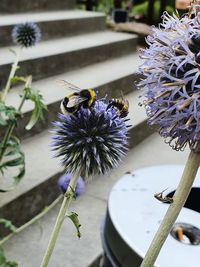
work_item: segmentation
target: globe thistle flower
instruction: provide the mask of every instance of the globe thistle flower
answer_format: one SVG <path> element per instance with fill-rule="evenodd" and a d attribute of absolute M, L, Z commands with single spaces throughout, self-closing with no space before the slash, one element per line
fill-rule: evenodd
<path fill-rule="evenodd" d="M 14 43 L 19 45 L 22 47 L 29 47 L 33 46 L 40 41 L 41 37 L 41 32 L 39 28 L 36 23 L 30 22 L 25 22 L 27 23 L 22 23 L 15 26 L 12 31 L 12 38 Z"/>
<path fill-rule="evenodd" d="M 148 48 L 141 51 L 141 58 L 145 59 L 140 69 L 144 78 L 140 81 L 139 86 L 144 88 L 144 103 L 148 117 L 148 124 L 158 126 L 160 135 L 164 137 L 166 142 L 176 150 L 182 150 L 188 143 L 192 150 L 196 150 L 197 145 L 200 140 L 200 29 L 199 16 L 194 16 L 186 15 L 180 18 L 175 15 L 171 16 L 167 13 L 163 13 L 163 21 L 158 28 L 152 28 L 152 35 L 147 37 Z"/>
<path fill-rule="evenodd" d="M 86 177 L 91 175 L 104 173 L 118 165 L 118 164 L 125 155 L 127 150 L 127 135 L 128 131 L 124 119 L 119 117 L 117 110 L 110 108 L 107 109 L 108 105 L 104 100 L 97 100 L 94 105 L 94 106 L 89 109 L 81 107 L 78 111 L 69 115 L 59 115 L 59 121 L 53 123 L 55 127 L 53 133 L 54 133 L 52 147 L 56 152 L 55 157 L 62 157 L 62 162 L 67 172 L 72 173 L 79 171 Z"/>
<path fill-rule="evenodd" d="M 58 180 L 58 186 L 60 190 L 61 190 L 63 194 L 64 193 L 66 192 L 72 176 L 70 173 L 66 173 L 62 175 Z M 79 196 L 84 192 L 85 188 L 85 184 L 83 178 L 80 176 L 77 181 L 77 183 L 75 189 L 75 194 L 77 198 Z"/>

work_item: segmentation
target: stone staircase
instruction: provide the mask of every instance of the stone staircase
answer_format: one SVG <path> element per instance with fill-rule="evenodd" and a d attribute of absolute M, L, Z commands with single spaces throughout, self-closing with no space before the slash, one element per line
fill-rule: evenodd
<path fill-rule="evenodd" d="M 125 172 L 134 168 L 160 161 L 165 162 L 165 156 L 159 159 L 159 149 L 165 150 L 154 135 L 135 148 L 133 148 L 150 135 L 153 131 L 146 127 L 146 118 L 144 110 L 138 106 L 138 100 L 139 92 L 135 90 L 135 83 L 139 78 L 137 71 L 139 60 L 136 50 L 138 36 L 112 32 L 105 30 L 105 14 L 76 10 L 75 0 L 57 1 L 39 0 L 32 1 L 20 0 L 16 1 L 12 0 L 0 0 L 0 28 L 1 32 L 0 51 L 0 65 L 1 75 L 0 88 L 4 86 L 13 58 L 8 48 L 11 46 L 10 33 L 11 28 L 17 23 L 29 20 L 37 22 L 42 29 L 43 39 L 36 47 L 24 50 L 20 62 L 19 75 L 33 73 L 33 87 L 40 90 L 50 111 L 45 113 L 45 120 L 37 125 L 29 132 L 23 130 L 33 107 L 29 104 L 25 105 L 23 110 L 24 116 L 18 124 L 16 131 L 17 135 L 23 140 L 22 144 L 26 157 L 26 175 L 14 191 L 0 195 L 0 216 L 12 220 L 15 225 L 19 226 L 31 219 L 53 201 L 59 194 L 56 184 L 58 178 L 63 171 L 57 160 L 52 159 L 49 147 L 50 141 L 49 127 L 56 118 L 62 98 L 69 93 L 67 89 L 59 85 L 58 81 L 64 79 L 82 88 L 93 88 L 98 91 L 100 97 L 107 94 L 111 97 L 120 97 L 121 90 L 130 103 L 130 117 L 132 126 L 129 131 L 131 150 L 123 164 L 106 177 L 95 178 L 92 182 L 87 185 L 86 193 L 71 206 L 80 214 L 81 222 L 83 226 L 82 232 L 83 236 L 79 242 L 76 238 L 73 226 L 68 222 L 64 225 L 50 267 L 87 267 L 101 252 L 101 247 L 99 233 L 100 221 L 105 213 L 108 194 L 114 182 Z M 48 240 L 48 235 L 52 228 L 58 208 L 58 206 L 41 220 L 43 231 L 41 236 L 37 223 L 9 241 L 5 246 L 9 258 L 18 261 L 21 267 L 38 267 Z M 8 94 L 7 103 L 11 105 L 17 106 L 20 100 L 18 96 L 19 88 L 15 88 Z M 170 152 L 167 150 L 169 161 L 173 162 Z"/>

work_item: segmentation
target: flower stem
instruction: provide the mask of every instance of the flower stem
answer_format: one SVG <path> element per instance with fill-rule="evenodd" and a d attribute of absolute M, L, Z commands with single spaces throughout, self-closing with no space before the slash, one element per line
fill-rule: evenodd
<path fill-rule="evenodd" d="M 56 243 L 57 238 L 62 224 L 72 199 L 74 196 L 74 192 L 77 181 L 79 176 L 79 172 L 75 174 L 74 174 L 71 179 L 67 190 L 64 196 L 62 204 L 53 229 L 46 251 L 41 264 L 40 267 L 47 267 L 54 248 Z"/>
<path fill-rule="evenodd" d="M 1 145 L 0 156 L 0 163 L 3 157 L 7 146 L 7 142 L 8 142 L 11 136 L 13 131 L 16 124 L 15 120 L 14 122 L 13 120 L 9 125 L 6 132 Z M 27 92 L 28 91 L 24 90 L 24 93 L 19 106 L 17 111 L 19 111 L 20 112 L 25 101 L 26 100 Z M 32 76 L 28 76 L 24 89 L 28 88 L 29 87 L 30 87 L 32 80 Z"/>
<path fill-rule="evenodd" d="M 7 82 L 5 88 L 2 93 L 1 97 L 1 101 L 4 102 L 5 102 L 6 97 L 10 89 L 12 80 L 15 74 L 17 69 L 18 69 L 18 65 L 19 59 L 21 52 L 21 47 L 16 55 L 14 63 L 13 62 L 12 66 Z"/>
<path fill-rule="evenodd" d="M 153 267 L 155 262 L 162 247 L 170 231 L 187 199 L 190 192 L 198 170 L 200 162 L 200 153 L 196 153 L 193 151 L 191 151 L 186 164 L 180 181 L 176 191 L 173 197 L 173 203 L 169 207 L 161 224 L 150 246 L 140 267 Z"/>
<path fill-rule="evenodd" d="M 42 211 L 37 215 L 29 221 L 21 226 L 14 231 L 16 232 L 13 232 L 8 235 L 1 240 L 0 241 L 0 246 L 1 246 L 5 243 L 12 237 L 17 234 L 18 234 L 34 223 L 38 221 L 40 219 L 53 208 L 59 203 L 62 198 L 62 195 L 59 195 L 49 206 L 45 207 L 43 211 Z"/>

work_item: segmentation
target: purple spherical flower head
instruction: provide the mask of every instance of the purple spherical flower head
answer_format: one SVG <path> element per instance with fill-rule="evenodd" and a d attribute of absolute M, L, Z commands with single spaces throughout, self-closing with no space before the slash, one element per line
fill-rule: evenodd
<path fill-rule="evenodd" d="M 165 12 L 163 16 L 163 21 L 158 28 L 152 28 L 152 35 L 147 37 L 148 48 L 141 51 L 141 58 L 145 59 L 144 64 L 140 67 L 140 71 L 144 78 L 140 82 L 139 86 L 144 89 L 145 105 L 148 117 L 148 121 L 150 125 L 155 125 L 159 128 L 159 132 L 172 147 L 177 150 L 182 150 L 188 143 L 190 148 L 196 150 L 198 142 L 200 141 L 200 56 L 199 52 L 200 48 L 200 27 L 199 20 L 197 16 L 190 17 L 186 15 L 180 19 L 175 15 L 171 16 Z"/>
<path fill-rule="evenodd" d="M 13 28 L 12 33 L 12 38 L 14 43 L 19 45 L 22 47 L 29 47 L 33 46 L 40 41 L 41 37 L 41 32 L 39 28 L 36 23 L 31 22 L 28 22 L 24 23 L 18 24 Z"/>
<path fill-rule="evenodd" d="M 72 174 L 68 173 L 66 173 L 62 175 L 58 180 L 58 186 L 60 190 L 64 193 L 66 192 L 72 176 Z M 85 188 L 85 184 L 83 178 L 80 176 L 77 181 L 76 187 L 75 190 L 75 194 L 77 198 L 79 196 L 84 192 Z"/>
<path fill-rule="evenodd" d="M 125 155 L 127 150 L 127 135 L 128 131 L 124 119 L 119 117 L 118 112 L 114 109 L 110 108 L 107 110 L 108 105 L 102 100 L 97 100 L 94 105 L 94 106 L 88 109 L 82 107 L 76 112 L 70 115 L 59 115 L 59 121 L 55 122 L 54 125 L 52 148 L 56 151 L 55 157 L 62 157 L 62 163 L 68 173 L 75 173 L 80 170 L 84 177 L 87 177 L 91 175 L 104 173 L 118 165 L 118 164 Z"/>

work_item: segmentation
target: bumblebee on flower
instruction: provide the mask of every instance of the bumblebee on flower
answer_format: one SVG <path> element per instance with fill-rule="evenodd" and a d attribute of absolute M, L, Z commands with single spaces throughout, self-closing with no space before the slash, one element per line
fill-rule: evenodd
<path fill-rule="evenodd" d="M 93 104 L 90 108 L 85 108 L 84 106 L 80 106 L 75 112 L 66 114 L 59 114 L 59 121 L 54 123 L 53 138 L 52 148 L 56 151 L 55 157 L 62 157 L 62 162 L 67 172 L 74 173 L 80 170 L 84 177 L 87 177 L 96 174 L 104 173 L 116 166 L 126 154 L 128 142 L 128 128 L 126 124 L 126 119 L 122 118 L 118 110 L 110 106 L 105 99 L 95 100 Z"/>

